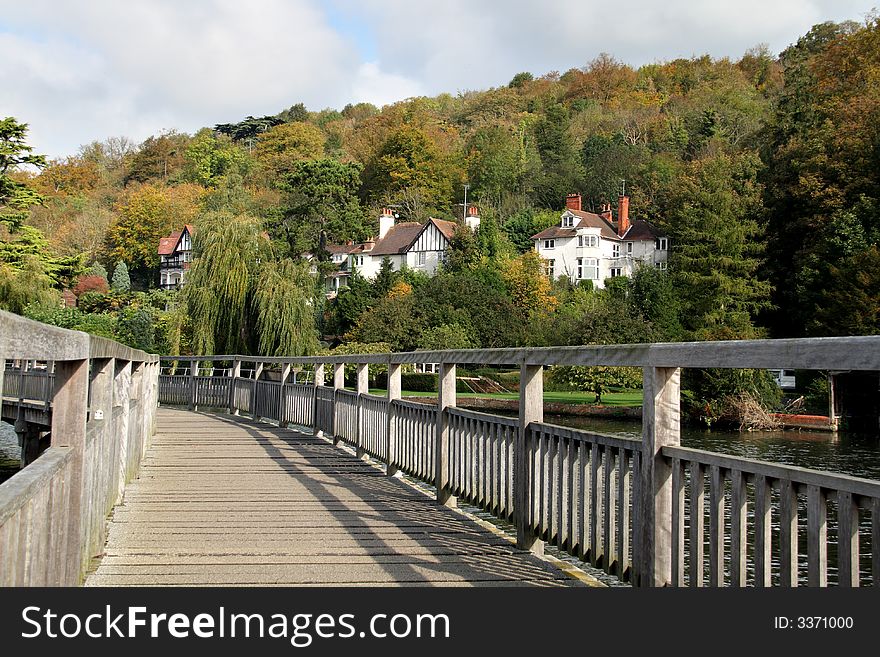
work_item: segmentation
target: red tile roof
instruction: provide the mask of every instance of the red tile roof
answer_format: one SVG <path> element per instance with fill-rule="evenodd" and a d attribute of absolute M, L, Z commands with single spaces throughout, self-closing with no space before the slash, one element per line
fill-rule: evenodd
<path fill-rule="evenodd" d="M 171 255 L 175 250 L 184 232 L 188 232 L 192 238 L 196 228 L 190 224 L 185 224 L 183 230 L 175 231 L 170 235 L 160 239 L 158 250 L 157 249 L 159 255 Z"/>
<path fill-rule="evenodd" d="M 158 252 L 159 255 L 171 255 L 174 251 L 179 241 L 183 231 L 175 231 L 169 236 L 161 238 L 159 243 Z"/>

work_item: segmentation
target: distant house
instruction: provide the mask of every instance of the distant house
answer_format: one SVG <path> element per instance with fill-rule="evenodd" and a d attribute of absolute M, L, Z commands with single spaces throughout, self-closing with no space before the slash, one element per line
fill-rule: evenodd
<path fill-rule="evenodd" d="M 580 194 L 570 194 L 566 200 L 566 209 L 561 215 L 559 224 L 546 229 L 532 236 L 536 251 L 545 261 L 545 268 L 551 279 L 566 275 L 573 284 L 589 279 L 596 288 L 603 288 L 605 279 L 620 276 L 631 276 L 640 263 L 666 270 L 669 242 L 667 236 L 645 220 L 629 220 L 629 197 L 619 197 L 617 222 L 613 221 L 610 204 L 603 207 L 599 214 L 582 211 Z"/>
<path fill-rule="evenodd" d="M 193 225 L 185 225 L 182 230 L 176 231 L 166 237 L 161 238 L 158 247 L 158 253 L 160 257 L 160 287 L 164 289 L 171 289 L 179 287 L 184 281 L 192 260 L 192 237 L 194 230 Z"/>
<path fill-rule="evenodd" d="M 445 261 L 447 252 L 458 225 L 454 222 L 431 218 L 424 223 L 412 222 L 395 223 L 396 219 L 391 209 L 383 208 L 379 220 L 379 239 L 370 239 L 362 243 L 350 243 L 343 245 L 328 245 L 326 248 L 338 269 L 325 277 L 328 296 L 335 296 L 339 289 L 346 286 L 352 271 L 357 270 L 359 274 L 368 279 L 374 279 L 380 270 L 384 259 L 388 258 L 394 270 L 398 271 L 403 267 L 433 275 Z M 480 221 L 477 208 L 471 206 L 464 224 L 475 231 Z"/>

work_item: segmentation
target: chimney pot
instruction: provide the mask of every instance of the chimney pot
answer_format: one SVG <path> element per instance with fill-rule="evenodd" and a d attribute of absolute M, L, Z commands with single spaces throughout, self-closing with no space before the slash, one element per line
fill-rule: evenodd
<path fill-rule="evenodd" d="M 568 194 L 566 198 L 566 208 L 572 210 L 581 211 L 581 194 Z"/>

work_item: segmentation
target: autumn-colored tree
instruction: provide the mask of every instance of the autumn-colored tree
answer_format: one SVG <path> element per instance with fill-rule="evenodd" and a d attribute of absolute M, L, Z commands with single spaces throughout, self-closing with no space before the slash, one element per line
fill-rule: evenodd
<path fill-rule="evenodd" d="M 142 286 L 152 280 L 159 261 L 157 250 L 160 238 L 182 228 L 184 224 L 193 223 L 199 211 L 199 202 L 205 191 L 199 185 L 185 184 L 172 187 L 165 187 L 147 183 L 131 190 L 116 206 L 117 219 L 107 232 L 108 254 L 112 261 L 125 261 L 135 278 Z"/>
<path fill-rule="evenodd" d="M 137 152 L 128 159 L 128 170 L 125 178 L 125 182 L 144 182 L 152 180 L 166 180 L 170 177 L 174 178 L 184 165 L 186 152 L 190 142 L 190 136 L 174 131 L 170 131 L 158 136 L 151 136 L 143 142 Z"/>
<path fill-rule="evenodd" d="M 311 124 L 298 122 L 279 125 L 259 135 L 251 155 L 257 164 L 266 174 L 270 181 L 277 181 L 292 172 L 296 163 L 305 160 L 315 160 L 323 158 L 325 138 L 320 129 Z"/>
<path fill-rule="evenodd" d="M 517 307 L 529 313 L 536 312 L 552 312 L 556 307 L 559 301 L 551 294 L 551 285 L 544 270 L 544 260 L 534 251 L 529 251 L 500 265 L 502 276 L 507 286 L 510 296 Z"/>

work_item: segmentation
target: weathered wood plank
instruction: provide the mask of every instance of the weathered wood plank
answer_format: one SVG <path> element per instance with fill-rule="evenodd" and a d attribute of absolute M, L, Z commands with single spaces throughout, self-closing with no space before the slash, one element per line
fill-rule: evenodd
<path fill-rule="evenodd" d="M 736 587 L 745 587 L 747 582 L 747 494 L 745 478 L 742 472 L 738 470 L 731 470 L 731 546 L 730 550 L 731 560 L 731 576 L 730 585 Z"/>
<path fill-rule="evenodd" d="M 771 515 L 771 488 L 768 479 L 762 475 L 758 475 L 754 478 L 755 498 L 755 546 L 754 550 L 755 570 L 755 587 L 770 587 L 772 580 L 772 563 L 771 559 L 772 547 L 771 538 L 772 534 Z"/>
<path fill-rule="evenodd" d="M 859 509 L 851 494 L 844 492 L 837 493 L 838 509 L 838 584 L 843 587 L 858 587 L 860 583 L 859 560 Z M 872 547 L 873 552 L 877 551 L 879 546 L 876 542 Z"/>
<path fill-rule="evenodd" d="M 780 485 L 780 541 L 781 585 L 789 587 L 798 587 L 798 505 L 796 489 L 791 480 L 781 480 Z"/>
<path fill-rule="evenodd" d="M 808 529 L 807 538 L 808 564 L 808 580 L 809 586 L 827 587 L 827 504 L 825 492 L 819 486 L 809 486 L 807 490 Z"/>
<path fill-rule="evenodd" d="M 690 520 L 689 543 L 690 560 L 689 567 L 689 583 L 691 587 L 702 587 L 704 580 L 704 507 L 705 491 L 704 472 L 702 464 L 698 462 L 690 462 Z"/>
<path fill-rule="evenodd" d="M 673 494 L 672 501 L 672 551 L 671 555 L 672 561 L 672 586 L 680 587 L 684 586 L 685 560 L 685 547 L 684 543 L 685 533 L 685 488 L 684 465 L 680 459 L 674 458 L 672 462 L 672 490 Z"/>
<path fill-rule="evenodd" d="M 710 577 L 709 582 L 710 586 L 719 587 L 724 585 L 724 509 L 725 505 L 723 472 L 719 466 L 710 466 L 710 518 L 709 541 L 710 545 L 709 556 Z"/>

